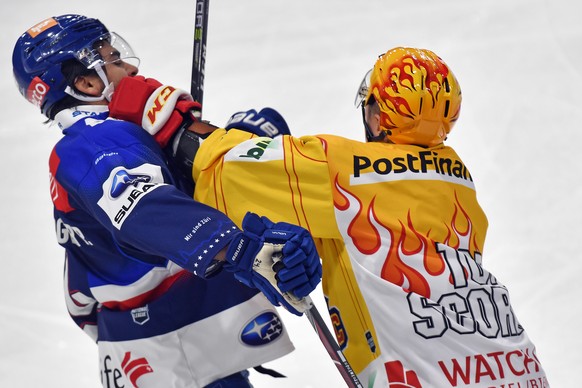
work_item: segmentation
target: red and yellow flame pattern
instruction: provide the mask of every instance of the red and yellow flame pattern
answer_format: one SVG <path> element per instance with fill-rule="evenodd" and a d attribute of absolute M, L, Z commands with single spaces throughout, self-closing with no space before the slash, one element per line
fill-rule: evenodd
<path fill-rule="evenodd" d="M 385 131 L 392 142 L 400 144 L 418 144 L 426 146 L 432 146 L 442 143 L 459 116 L 462 97 L 459 84 L 448 66 L 432 50 L 397 47 L 380 56 L 372 71 L 366 101 L 373 96 L 380 108 L 380 128 Z"/>
<path fill-rule="evenodd" d="M 334 206 L 340 211 L 354 214 L 346 230 L 353 244 L 360 253 L 371 256 L 385 251 L 380 277 L 402 287 L 406 292 L 413 292 L 426 297 L 431 298 L 431 284 L 435 284 L 434 279 L 427 278 L 442 276 L 447 268 L 443 257 L 437 252 L 436 243 L 440 242 L 453 248 L 467 250 L 473 254 L 481 251 L 481 241 L 468 213 L 464 208 L 455 192 L 451 210 L 440 228 L 434 228 L 430 225 L 425 225 L 423 219 L 413 220 L 411 209 L 407 209 L 404 217 L 395 219 L 381 216 L 379 206 L 374 205 L 378 198 L 372 197 L 367 204 L 364 199 L 342 187 L 336 178 L 334 194 Z M 446 274 L 446 281 L 452 284 L 451 276 Z M 388 241 L 389 247 L 381 249 Z"/>
<path fill-rule="evenodd" d="M 418 99 L 406 98 L 406 96 L 414 93 L 422 93 L 424 90 L 431 98 L 430 104 L 434 108 L 438 94 L 443 88 L 443 83 L 449 74 L 449 69 L 445 64 L 439 61 L 427 61 L 411 54 L 395 58 L 387 69 L 381 69 L 381 76 L 373 79 L 371 85 L 372 89 L 377 88 L 380 101 L 389 103 L 387 107 L 402 116 L 412 119 L 420 113 L 421 106 L 417 105 L 419 101 Z M 388 128 L 396 128 L 400 124 L 393 121 L 390 114 L 385 117 L 389 120 Z"/>

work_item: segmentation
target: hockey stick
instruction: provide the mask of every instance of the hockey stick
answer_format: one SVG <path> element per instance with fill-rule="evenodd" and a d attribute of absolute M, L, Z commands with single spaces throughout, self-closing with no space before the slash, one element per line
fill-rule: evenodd
<path fill-rule="evenodd" d="M 326 325 L 318 310 L 310 297 L 306 296 L 305 301 L 309 306 L 305 311 L 305 315 L 306 315 L 329 355 L 349 388 L 363 388 L 363 386 L 349 363 L 346 359 L 335 338 Z"/>
<path fill-rule="evenodd" d="M 202 105 L 204 88 L 204 76 L 206 53 L 206 45 L 208 30 L 208 22 L 209 0 L 196 0 L 196 17 L 194 39 L 193 62 L 192 66 L 191 93 L 193 99 Z M 325 348 L 347 384 L 348 388 L 364 388 L 349 363 L 344 356 L 334 337 L 327 327 L 324 320 L 319 313 L 311 298 L 308 296 L 303 300 L 308 306 L 305 313 Z"/>
<path fill-rule="evenodd" d="M 196 0 L 196 8 L 193 53 L 191 85 L 191 94 L 194 100 L 198 102 L 202 105 L 203 100 L 204 86 L 205 63 L 206 57 L 206 44 L 208 32 L 208 22 L 209 0 Z"/>
<path fill-rule="evenodd" d="M 194 100 L 202 104 L 203 99 L 207 33 L 209 0 L 196 0 L 195 7 L 195 22 L 191 79 L 190 93 Z M 193 122 L 192 115 L 186 114 L 180 127 L 177 131 L 172 141 L 172 157 L 176 161 L 179 171 L 188 181 L 192 181 L 192 165 L 194 157 L 200 145 L 200 139 L 199 134 L 187 130 Z M 201 121 L 202 111 L 202 106 L 197 117 Z M 189 190 L 193 190 L 193 185 Z"/>
<path fill-rule="evenodd" d="M 353 369 L 345 357 L 333 334 L 330 331 L 314 303 L 312 299 L 309 295 L 299 300 L 293 294 L 283 293 L 283 297 L 296 309 L 303 312 L 305 314 L 326 350 L 332 360 L 349 388 L 363 388 L 363 386 Z M 265 272 L 261 275 L 270 277 L 269 281 L 276 287 L 277 278 L 276 274 L 281 268 L 282 253 L 275 252 L 272 257 L 274 263 L 270 264 L 271 270 Z"/>

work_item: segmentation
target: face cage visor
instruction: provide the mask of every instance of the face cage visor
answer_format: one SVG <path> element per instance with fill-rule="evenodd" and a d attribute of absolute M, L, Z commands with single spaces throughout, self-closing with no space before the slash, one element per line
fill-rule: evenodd
<path fill-rule="evenodd" d="M 119 62 L 124 62 L 139 68 L 140 61 L 129 44 L 118 34 L 111 32 L 100 36 L 89 44 L 76 52 L 74 57 L 79 61 L 88 69 L 93 69 L 98 66 L 104 66 L 108 64 Z"/>
<path fill-rule="evenodd" d="M 373 69 L 370 69 L 365 75 L 362 80 L 358 88 L 358 89 L 354 102 L 355 107 L 357 108 L 364 105 L 366 97 L 367 97 L 370 85 L 370 80 L 371 74 Z"/>
<path fill-rule="evenodd" d="M 134 53 L 130 45 L 118 34 L 113 32 L 103 34 L 86 46 L 74 53 L 76 59 L 84 65 L 88 69 L 94 69 L 103 82 L 106 86 L 101 96 L 96 97 L 88 96 L 79 93 L 70 86 L 66 87 L 65 92 L 81 101 L 90 102 L 100 101 L 104 99 L 110 101 L 114 90 L 114 85 L 107 78 L 104 68 L 106 64 L 121 63 L 125 63 L 137 68 L 140 64 L 140 60 Z"/>

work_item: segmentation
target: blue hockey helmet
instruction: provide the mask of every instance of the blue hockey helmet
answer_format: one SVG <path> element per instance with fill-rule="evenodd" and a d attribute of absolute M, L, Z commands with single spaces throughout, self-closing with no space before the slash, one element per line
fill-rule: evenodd
<path fill-rule="evenodd" d="M 96 19 L 74 14 L 69 14 L 46 19 L 30 28 L 17 40 L 13 53 L 13 73 L 20 92 L 27 100 L 38 107 L 45 116 L 50 117 L 51 110 L 55 104 L 69 94 L 76 96 L 67 85 L 67 81 L 61 71 L 61 64 L 68 60 L 75 59 L 81 63 L 88 69 L 95 69 L 107 86 L 109 84 L 101 68 L 105 64 L 98 50 L 99 42 L 107 41 L 120 52 L 120 59 L 134 58 L 139 61 L 128 44 L 118 35 L 109 32 L 105 25 Z"/>

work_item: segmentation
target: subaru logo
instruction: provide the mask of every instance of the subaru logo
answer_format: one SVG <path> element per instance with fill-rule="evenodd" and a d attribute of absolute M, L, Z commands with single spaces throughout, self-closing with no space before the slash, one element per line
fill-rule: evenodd
<path fill-rule="evenodd" d="M 252 346 L 260 346 L 271 342 L 278 338 L 283 333 L 283 326 L 281 320 L 275 313 L 268 311 L 261 314 L 252 319 L 249 323 L 244 326 L 240 336 L 243 343 Z"/>

